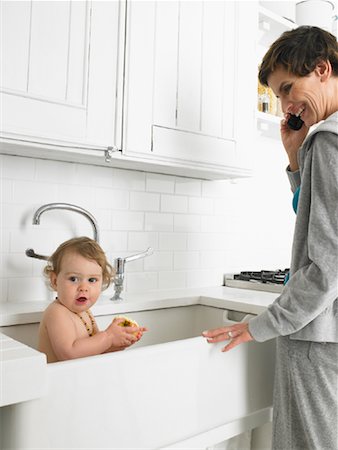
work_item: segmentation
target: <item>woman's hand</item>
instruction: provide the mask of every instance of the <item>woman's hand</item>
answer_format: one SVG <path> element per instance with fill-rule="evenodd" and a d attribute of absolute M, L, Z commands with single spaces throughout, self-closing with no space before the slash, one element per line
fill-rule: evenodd
<path fill-rule="evenodd" d="M 293 130 L 286 124 L 291 114 L 286 113 L 283 120 L 281 122 L 280 128 L 281 134 L 281 138 L 285 149 L 288 155 L 289 160 L 290 164 L 290 170 L 293 172 L 299 169 L 297 157 L 297 153 L 305 138 L 308 133 L 309 129 L 304 123 L 300 130 Z"/>
<path fill-rule="evenodd" d="M 214 329 L 212 330 L 205 331 L 201 334 L 207 338 L 208 343 L 213 343 L 220 342 L 224 340 L 232 340 L 222 350 L 223 353 L 233 348 L 242 343 L 252 341 L 253 339 L 248 329 L 248 322 L 237 324 Z"/>

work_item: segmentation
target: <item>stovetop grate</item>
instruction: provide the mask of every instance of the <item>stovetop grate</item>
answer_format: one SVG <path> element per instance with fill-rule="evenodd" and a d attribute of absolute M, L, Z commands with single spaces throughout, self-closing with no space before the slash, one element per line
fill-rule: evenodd
<path fill-rule="evenodd" d="M 240 280 L 247 281 L 255 280 L 264 283 L 284 284 L 285 279 L 288 273 L 289 273 L 289 269 L 282 270 L 278 270 L 272 271 L 267 270 L 255 271 L 243 271 L 238 274 L 234 275 L 234 279 Z"/>

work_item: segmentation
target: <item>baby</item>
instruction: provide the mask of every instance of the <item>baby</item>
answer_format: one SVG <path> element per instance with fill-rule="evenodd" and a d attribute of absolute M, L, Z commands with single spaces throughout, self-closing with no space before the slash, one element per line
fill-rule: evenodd
<path fill-rule="evenodd" d="M 114 274 L 113 269 L 107 261 L 103 251 L 96 241 L 86 237 L 72 238 L 60 245 L 50 258 L 44 272 L 48 278 L 51 286 L 57 293 L 56 299 L 48 306 L 43 315 L 39 330 L 39 340 L 38 349 L 47 355 L 48 363 L 122 350 L 138 341 L 141 337 L 146 328 L 142 327 L 122 327 L 123 318 L 115 318 L 112 322 L 104 331 L 100 331 L 90 310 L 91 306 L 95 304 L 102 290 L 108 287 Z"/>

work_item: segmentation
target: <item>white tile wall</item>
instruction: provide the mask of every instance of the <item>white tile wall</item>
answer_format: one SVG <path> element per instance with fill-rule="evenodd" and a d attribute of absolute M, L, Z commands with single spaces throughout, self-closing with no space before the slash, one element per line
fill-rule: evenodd
<path fill-rule="evenodd" d="M 43 215 L 39 226 L 32 225 L 32 217 L 36 209 L 45 203 L 58 202 L 74 203 L 89 210 L 97 219 L 100 230 L 101 244 L 110 260 L 144 250 L 149 246 L 154 247 L 154 254 L 143 260 L 127 264 L 125 289 L 130 292 L 162 289 L 221 285 L 224 273 L 252 269 L 271 269 L 288 267 L 294 221 L 294 216 L 290 206 L 291 196 L 284 170 L 286 160 L 278 142 L 265 140 L 254 150 L 256 155 L 256 175 L 251 179 L 232 181 L 210 181 L 70 163 L 0 155 L 1 191 L 0 246 L 0 302 L 19 302 L 52 299 L 42 275 L 43 262 L 25 257 L 25 249 L 31 247 L 38 253 L 49 254 L 63 241 L 77 235 L 92 235 L 91 225 L 83 216 L 67 211 L 49 211 Z"/>

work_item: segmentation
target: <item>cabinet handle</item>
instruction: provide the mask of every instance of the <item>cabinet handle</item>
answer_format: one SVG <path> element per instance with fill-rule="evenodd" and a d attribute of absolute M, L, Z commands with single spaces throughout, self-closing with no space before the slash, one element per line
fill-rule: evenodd
<path fill-rule="evenodd" d="M 110 146 L 104 151 L 105 161 L 108 163 L 110 163 L 112 158 L 112 154 L 121 151 L 115 146 Z"/>

